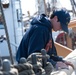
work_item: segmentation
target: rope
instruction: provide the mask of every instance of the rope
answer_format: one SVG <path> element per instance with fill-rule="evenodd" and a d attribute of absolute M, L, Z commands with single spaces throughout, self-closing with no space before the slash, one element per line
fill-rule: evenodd
<path fill-rule="evenodd" d="M 37 64 L 35 64 L 33 65 L 33 69 L 36 75 L 51 75 L 51 73 L 54 69 L 54 68 L 50 62 L 47 62 L 46 67 L 42 68 L 42 54 L 40 53 L 33 53 L 27 58 L 27 62 L 31 63 L 32 65 L 32 58 L 31 58 L 33 54 L 36 54 L 37 60 Z"/>
<path fill-rule="evenodd" d="M 54 69 L 53 65 L 49 62 L 48 61 L 46 67 L 44 67 L 46 74 L 47 75 L 51 75 L 51 72 L 55 70 Z"/>
<path fill-rule="evenodd" d="M 10 71 L 0 71 L 0 75 L 19 75 L 17 69 L 13 68 L 12 67 Z"/>
<path fill-rule="evenodd" d="M 28 70 L 33 69 L 33 66 L 32 65 L 28 63 L 26 63 L 22 64 L 14 65 L 15 68 L 18 69 L 19 73 L 20 72 L 24 70 Z"/>
<path fill-rule="evenodd" d="M 20 75 L 35 75 L 34 71 L 31 69 L 29 70 L 23 70 L 23 71 L 18 74 Z"/>
<path fill-rule="evenodd" d="M 36 75 L 45 75 L 45 71 L 40 65 L 36 64 L 34 66 L 33 64 L 33 69 Z"/>
<path fill-rule="evenodd" d="M 33 66 L 29 63 L 24 63 L 22 64 L 14 65 L 15 68 L 18 69 L 19 75 L 35 75 L 35 74 L 33 70 Z"/>
<path fill-rule="evenodd" d="M 40 53 L 34 53 L 32 54 L 28 57 L 26 61 L 28 62 L 25 62 L 14 65 L 7 64 L 9 65 L 9 69 L 8 66 L 4 65 L 4 69 L 6 69 L 4 71 L 2 70 L 0 71 L 0 75 L 51 75 L 51 73 L 54 69 L 51 63 L 47 62 L 45 64 L 47 65 L 43 67 L 42 60 L 43 55 Z M 36 54 L 37 60 L 33 61 L 32 55 L 35 54 Z M 45 57 L 46 59 L 46 56 Z M 7 67 L 5 67 L 5 66 L 6 66 Z M 7 71 L 7 69 L 8 69 L 8 70 Z"/>
<path fill-rule="evenodd" d="M 34 54 L 36 54 L 37 60 L 37 62 L 41 62 L 42 55 L 40 54 L 42 53 L 32 53 L 32 54 L 28 56 L 27 61 L 27 62 L 32 63 L 31 55 L 32 56 Z"/>

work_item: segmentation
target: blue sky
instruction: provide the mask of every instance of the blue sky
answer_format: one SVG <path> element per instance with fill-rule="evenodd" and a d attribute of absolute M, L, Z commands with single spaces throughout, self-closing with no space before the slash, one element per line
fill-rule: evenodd
<path fill-rule="evenodd" d="M 35 13 L 36 9 L 36 2 L 35 1 L 37 0 L 21 0 L 21 2 L 22 10 L 23 14 L 27 14 L 27 11 L 30 11 L 31 15 L 34 13 Z M 67 9 L 71 9 L 71 5 L 70 0 L 59 0 L 60 5 L 61 7 L 65 7 Z"/>

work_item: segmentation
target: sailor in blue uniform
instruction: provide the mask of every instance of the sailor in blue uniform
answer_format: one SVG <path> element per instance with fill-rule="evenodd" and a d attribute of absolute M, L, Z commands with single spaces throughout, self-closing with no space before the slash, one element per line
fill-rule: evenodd
<path fill-rule="evenodd" d="M 65 9 L 62 9 L 54 11 L 53 12 L 50 17 L 50 18 L 49 20 L 45 14 L 42 14 L 34 18 L 33 19 L 30 24 L 31 24 L 31 26 L 27 32 L 25 34 L 22 39 L 17 52 L 16 57 L 16 59 L 19 63 L 20 58 L 23 57 L 27 58 L 31 53 L 37 52 L 41 52 L 41 49 L 44 49 L 42 48 L 46 49 L 48 55 L 50 55 L 50 59 L 48 61 L 52 63 L 53 66 L 56 66 L 57 64 L 66 65 L 70 64 L 68 63 L 70 62 L 66 62 L 66 64 L 65 63 L 65 62 L 62 58 L 57 55 L 56 48 L 55 48 L 52 36 L 52 28 L 54 31 L 63 30 L 68 33 L 68 25 L 70 21 L 70 16 L 67 10 Z"/>

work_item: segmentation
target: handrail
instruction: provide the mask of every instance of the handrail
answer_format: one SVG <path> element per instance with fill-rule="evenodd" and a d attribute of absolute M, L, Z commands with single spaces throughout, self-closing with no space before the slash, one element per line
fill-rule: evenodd
<path fill-rule="evenodd" d="M 57 54 L 60 56 L 66 57 L 67 55 L 73 51 L 73 50 L 67 47 L 60 44 L 56 42 L 55 41 L 55 45 L 57 52 Z"/>

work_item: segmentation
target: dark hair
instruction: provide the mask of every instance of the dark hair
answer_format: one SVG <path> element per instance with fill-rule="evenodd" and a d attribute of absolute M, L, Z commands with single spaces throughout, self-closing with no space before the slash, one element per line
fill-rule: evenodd
<path fill-rule="evenodd" d="M 50 15 L 50 19 L 54 18 L 55 15 L 53 13 Z"/>
<path fill-rule="evenodd" d="M 56 15 L 52 13 L 50 17 L 50 19 L 53 19 Z M 59 23 L 59 19 L 58 17 L 58 21 Z"/>

